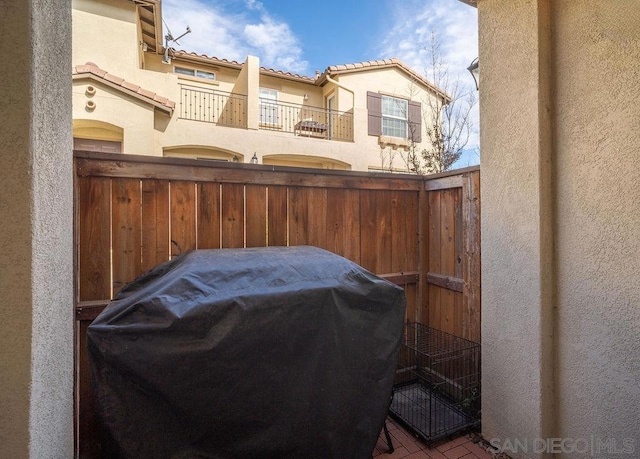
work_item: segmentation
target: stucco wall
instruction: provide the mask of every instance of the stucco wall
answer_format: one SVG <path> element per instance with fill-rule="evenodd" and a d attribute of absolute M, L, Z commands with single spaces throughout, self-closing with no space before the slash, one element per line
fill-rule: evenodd
<path fill-rule="evenodd" d="M 134 3 L 120 0 L 102 0 L 98 2 L 91 0 L 72 0 L 73 6 L 73 43 L 72 58 L 73 66 L 92 62 L 111 73 L 130 80 L 134 76 L 139 65 L 139 59 L 138 34 L 136 20 L 136 7 Z"/>
<path fill-rule="evenodd" d="M 548 203 L 544 201 L 542 182 L 549 177 L 550 171 L 543 159 L 549 154 L 541 130 L 546 129 L 541 112 L 547 112 L 548 94 L 540 83 L 542 70 L 549 63 L 540 60 L 541 46 L 539 36 L 545 17 L 535 1 L 519 0 L 501 2 L 488 0 L 479 4 L 480 55 L 482 86 L 480 91 L 481 113 L 482 181 L 482 353 L 482 427 L 485 438 L 532 438 L 545 437 L 550 426 L 545 421 L 544 402 L 550 398 L 551 375 L 542 371 L 550 359 L 545 344 L 549 344 L 550 306 L 546 291 L 550 282 L 548 270 L 543 270 L 544 255 L 549 256 L 549 244 L 543 237 L 543 214 L 549 212 Z"/>
<path fill-rule="evenodd" d="M 159 156 L 163 153 L 154 149 L 154 138 L 157 134 L 154 128 L 154 107 L 145 102 L 124 94 L 117 90 L 92 80 L 76 80 L 73 85 L 73 120 L 94 120 L 108 123 L 122 128 L 124 137 L 122 146 L 124 151 L 130 154 Z M 95 94 L 87 96 L 87 86 L 95 87 Z M 87 108 L 87 101 L 94 104 L 93 108 Z M 89 130 L 85 128 L 81 136 L 85 136 Z M 93 138 L 100 139 L 100 134 L 96 133 Z"/>
<path fill-rule="evenodd" d="M 570 0 L 554 0 L 553 8 L 556 79 L 557 222 L 558 304 L 557 324 L 558 332 L 557 375 L 559 436 L 577 438 L 591 435 L 615 438 L 620 448 L 624 439 L 635 439 L 635 457 L 640 457 L 640 168 L 639 164 L 640 130 L 640 6 L 636 0 L 618 0 L 613 8 L 609 0 L 578 2 Z"/>
<path fill-rule="evenodd" d="M 70 70 L 71 10 L 70 0 L 11 0 L 3 3 L 0 19 L 0 39 L 11 44 L 14 55 L 10 65 L 0 66 L 0 98 L 0 117 L 3 121 L 0 137 L 0 295 L 2 302 L 0 312 L 0 456 L 14 458 L 68 458 L 73 456 L 73 339 L 72 238 L 71 97 Z"/>
<path fill-rule="evenodd" d="M 540 457 L 550 450 L 549 438 L 569 439 L 560 450 L 560 457 L 633 457 L 640 453 L 640 298 L 640 194 L 638 156 L 640 113 L 640 35 L 640 10 L 635 0 L 608 1 L 542 0 L 478 1 L 480 42 L 482 179 L 483 435 L 489 440 L 528 441 L 528 449 L 507 452 L 514 456 Z M 532 448 L 536 437 L 547 440 L 545 448 Z"/>

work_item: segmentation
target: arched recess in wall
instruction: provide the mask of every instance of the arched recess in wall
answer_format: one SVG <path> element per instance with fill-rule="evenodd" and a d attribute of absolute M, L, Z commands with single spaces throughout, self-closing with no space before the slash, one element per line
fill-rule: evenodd
<path fill-rule="evenodd" d="M 174 157 L 196 159 L 201 159 L 217 161 L 237 162 L 244 163 L 244 155 L 239 153 L 227 150 L 203 146 L 173 146 L 163 148 L 163 156 L 168 157 Z"/>
<path fill-rule="evenodd" d="M 124 129 L 118 126 L 106 122 L 95 120 L 73 119 L 73 130 L 74 150 L 93 151 L 116 153 L 121 153 L 123 149 Z"/>
<path fill-rule="evenodd" d="M 351 165 L 341 161 L 325 157 L 306 155 L 298 155 L 273 154 L 271 155 L 263 155 L 261 163 L 265 165 L 298 167 L 339 170 L 351 170 Z"/>

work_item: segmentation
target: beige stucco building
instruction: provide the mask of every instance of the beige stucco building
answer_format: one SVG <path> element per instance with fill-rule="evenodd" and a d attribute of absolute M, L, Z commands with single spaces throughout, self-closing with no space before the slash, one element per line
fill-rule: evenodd
<path fill-rule="evenodd" d="M 161 2 L 153 0 L 73 0 L 73 98 L 74 144 L 76 149 L 123 152 L 129 154 L 184 157 L 241 162 L 257 161 L 262 164 L 368 171 L 390 170 L 407 171 L 404 159 L 412 147 L 419 151 L 429 146 L 422 130 L 433 111 L 425 109 L 435 101 L 448 101 L 449 97 L 419 74 L 396 59 L 332 66 L 313 78 L 262 67 L 257 57 L 249 55 L 243 63 L 163 48 Z"/>

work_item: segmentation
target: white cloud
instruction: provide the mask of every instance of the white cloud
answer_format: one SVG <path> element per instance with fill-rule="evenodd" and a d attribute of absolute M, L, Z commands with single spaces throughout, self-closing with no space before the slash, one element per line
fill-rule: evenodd
<path fill-rule="evenodd" d="M 234 12 L 224 8 L 229 2 L 194 0 L 163 0 L 162 5 L 164 19 L 175 37 L 183 33 L 188 24 L 193 32 L 180 40 L 180 45 L 172 45 L 177 48 L 219 58 L 243 62 L 248 54 L 259 56 L 262 66 L 298 73 L 307 73 L 308 62 L 302 59 L 302 51 L 297 38 L 293 33 L 287 23 L 276 20 L 269 15 L 262 3 L 256 0 L 245 0 L 245 11 Z"/>
<path fill-rule="evenodd" d="M 288 24 L 274 20 L 265 13 L 261 18 L 261 22 L 257 24 L 247 24 L 244 29 L 244 35 L 248 44 L 258 50 L 264 61 L 277 69 L 282 69 L 294 72 L 303 72 L 307 69 L 308 63 L 301 58 L 302 51 L 298 44 L 298 40 L 289 28 Z"/>
<path fill-rule="evenodd" d="M 242 30 L 238 23 L 240 16 L 227 13 L 215 6 L 206 4 L 198 0 L 165 0 L 161 3 L 165 22 L 164 33 L 168 25 L 174 37 L 182 34 L 187 26 L 191 27 L 192 32 L 180 40 L 180 45 L 170 44 L 170 46 L 188 51 L 231 60 L 243 62 L 250 49 L 240 39 Z"/>

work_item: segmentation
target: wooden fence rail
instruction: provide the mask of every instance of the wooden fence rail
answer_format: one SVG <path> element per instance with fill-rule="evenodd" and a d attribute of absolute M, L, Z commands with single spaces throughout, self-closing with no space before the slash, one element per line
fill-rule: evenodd
<path fill-rule="evenodd" d="M 450 174 L 422 177 L 204 162 L 196 160 L 75 152 L 75 201 L 76 345 L 77 377 L 76 392 L 77 450 L 80 457 L 99 457 L 97 430 L 90 387 L 86 347 L 86 328 L 122 287 L 153 266 L 192 249 L 308 245 L 318 246 L 343 256 L 405 288 L 407 299 L 407 320 L 417 321 L 477 342 L 480 338 L 479 168 L 470 168 Z"/>

